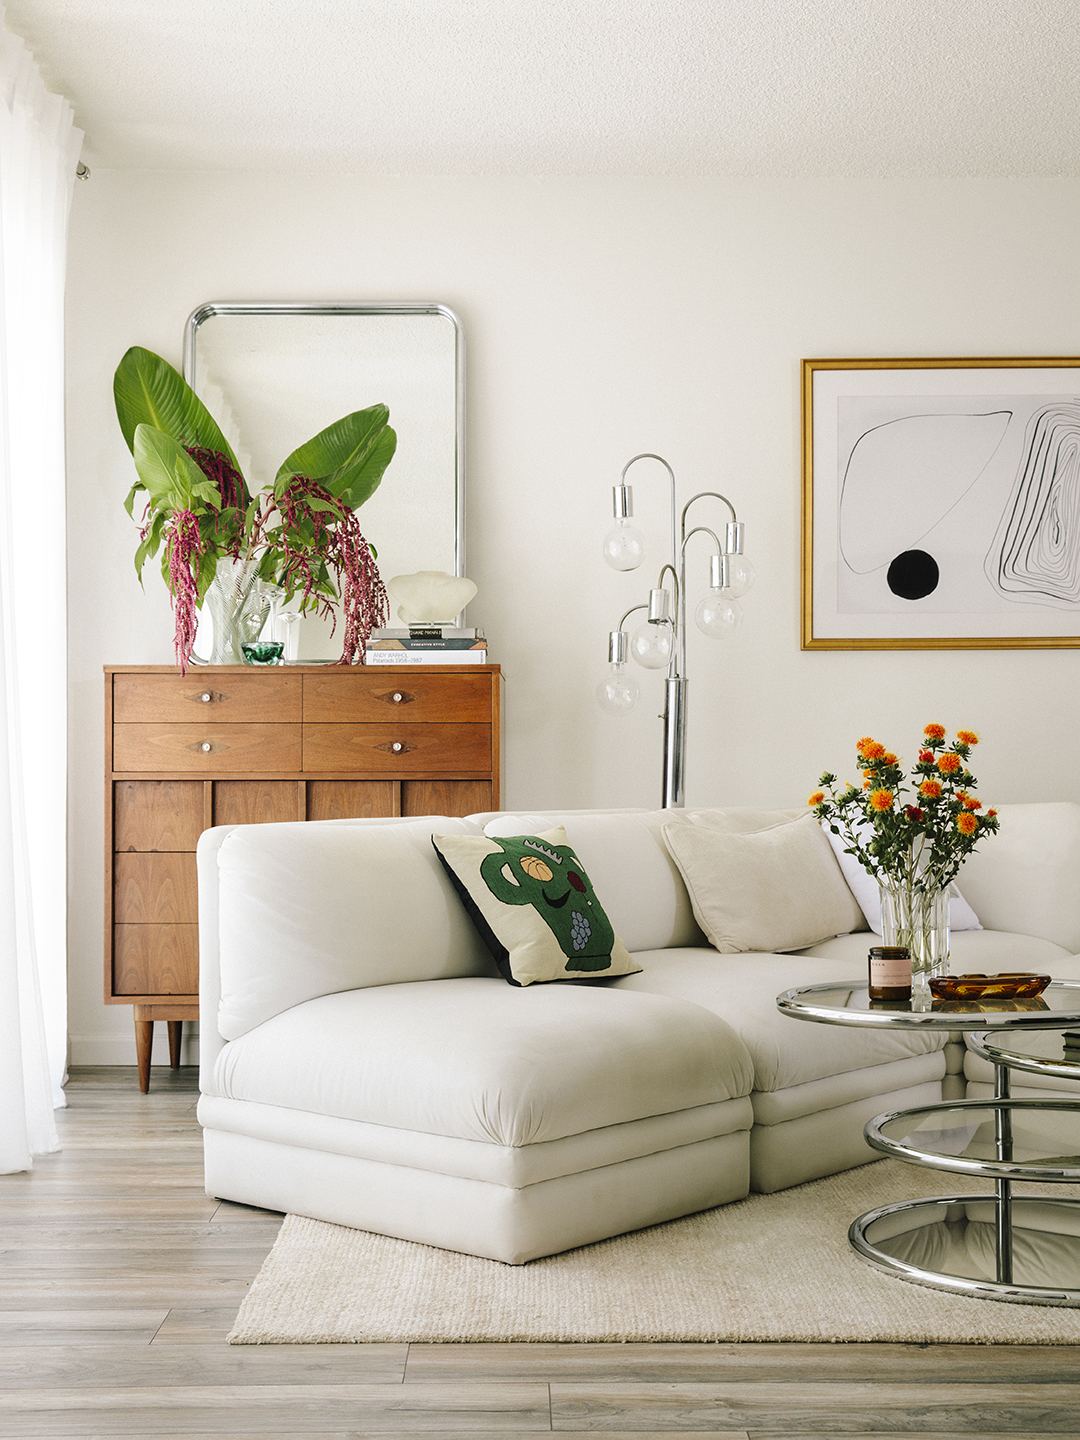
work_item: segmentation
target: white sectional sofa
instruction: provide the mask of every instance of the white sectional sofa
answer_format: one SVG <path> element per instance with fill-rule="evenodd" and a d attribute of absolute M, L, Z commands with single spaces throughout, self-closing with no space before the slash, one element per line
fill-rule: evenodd
<path fill-rule="evenodd" d="M 721 954 L 707 945 L 660 832 L 673 811 L 558 812 L 220 827 L 200 839 L 201 1079 L 208 1193 L 515 1263 L 741 1198 L 750 1190 L 773 1191 L 871 1161 L 862 1126 L 878 1112 L 961 1095 L 966 1082 L 963 1039 L 804 1024 L 780 1015 L 774 997 L 791 986 L 864 976 L 871 931 L 844 934 L 794 954 Z M 640 972 L 615 979 L 513 988 L 500 977 L 430 845 L 435 834 L 533 834 L 560 824 Z M 953 935 L 954 970 L 1045 969 L 1061 978 L 1080 978 L 1080 805 L 1001 806 L 1002 832 L 970 860 L 961 875 L 964 893 L 986 928 Z M 752 833 L 802 812 L 733 810 L 719 813 L 728 829 Z M 973 1086 L 983 1083 L 977 1057 L 966 1056 Z"/>

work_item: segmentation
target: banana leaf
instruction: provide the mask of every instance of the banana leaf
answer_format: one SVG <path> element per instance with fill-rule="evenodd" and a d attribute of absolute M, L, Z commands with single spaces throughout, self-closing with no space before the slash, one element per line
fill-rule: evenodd
<path fill-rule="evenodd" d="M 142 424 L 152 426 L 170 436 L 184 446 L 204 448 L 224 454 L 237 469 L 235 457 L 216 422 L 199 399 L 175 369 L 154 353 L 139 347 L 132 347 L 126 352 L 116 370 L 114 380 L 114 396 L 119 423 L 129 449 L 134 453 L 136 430 Z"/>
<path fill-rule="evenodd" d="M 293 476 L 301 475 L 316 481 L 337 498 L 355 510 L 365 503 L 377 487 L 396 450 L 397 436 L 389 426 L 389 411 L 385 405 L 379 404 L 350 414 L 335 422 L 294 451 L 282 464 L 275 478 L 275 491 L 278 495 Z"/>
<path fill-rule="evenodd" d="M 201 509 L 208 505 L 220 510 L 221 498 L 216 486 L 209 482 L 179 442 L 167 433 L 147 424 L 138 424 L 133 439 L 133 455 L 139 479 L 148 492 L 154 509 L 172 511 Z"/>

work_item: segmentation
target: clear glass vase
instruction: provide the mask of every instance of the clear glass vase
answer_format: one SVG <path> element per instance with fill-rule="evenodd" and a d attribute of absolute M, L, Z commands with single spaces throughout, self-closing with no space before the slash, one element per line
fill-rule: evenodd
<path fill-rule="evenodd" d="M 927 990 L 929 979 L 947 972 L 949 963 L 950 936 L 949 929 L 949 888 L 882 882 L 880 886 L 882 943 L 887 946 L 902 946 L 908 949 L 911 957 L 913 989 Z"/>
<path fill-rule="evenodd" d="M 264 584 L 258 578 L 258 558 L 245 561 L 220 559 L 213 580 L 204 597 L 202 612 L 209 615 L 212 627 L 212 647 L 208 658 L 192 652 L 191 662 L 200 665 L 238 665 L 246 663 L 240 647 L 243 642 L 257 639 L 265 624 L 277 587 Z"/>

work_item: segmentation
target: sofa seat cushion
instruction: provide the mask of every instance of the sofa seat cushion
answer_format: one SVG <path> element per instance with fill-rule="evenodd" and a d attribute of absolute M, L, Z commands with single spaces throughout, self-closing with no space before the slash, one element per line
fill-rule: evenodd
<path fill-rule="evenodd" d="M 611 993 L 605 989 L 557 984 L 517 989 L 498 979 L 474 977 L 390 985 L 318 997 L 273 1017 L 223 1048 L 215 1068 L 214 1089 L 218 1096 L 503 1146 L 523 1146 L 748 1095 L 754 1078 L 748 1054 L 728 1025 L 703 1008 L 663 995 Z"/>
<path fill-rule="evenodd" d="M 642 973 L 605 982 L 609 989 L 649 991 L 694 1003 L 724 1017 L 745 1044 L 754 1062 L 754 1091 L 773 1091 L 944 1049 L 949 1032 L 933 1033 L 830 1025 L 796 1020 L 776 1009 L 775 997 L 786 989 L 847 978 L 834 959 L 809 955 L 778 955 L 755 952 L 723 956 L 710 949 L 676 949 L 635 954 L 643 968 Z"/>

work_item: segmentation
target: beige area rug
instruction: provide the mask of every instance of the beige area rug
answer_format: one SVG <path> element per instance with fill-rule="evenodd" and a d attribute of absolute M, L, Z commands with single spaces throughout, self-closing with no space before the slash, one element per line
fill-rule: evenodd
<path fill-rule="evenodd" d="M 882 1204 L 934 1194 L 988 1193 L 990 1184 L 885 1160 L 770 1196 L 751 1195 L 747 1200 L 517 1267 L 290 1215 L 240 1310 L 229 1343 L 467 1342 L 854 1341 L 957 1343 L 1080 1343 L 1080 1310 L 997 1302 L 954 1296 L 887 1277 L 858 1259 L 847 1244 L 847 1229 L 852 1218 Z M 1017 1186 L 1017 1194 L 1075 1195 L 1080 1186 Z"/>

